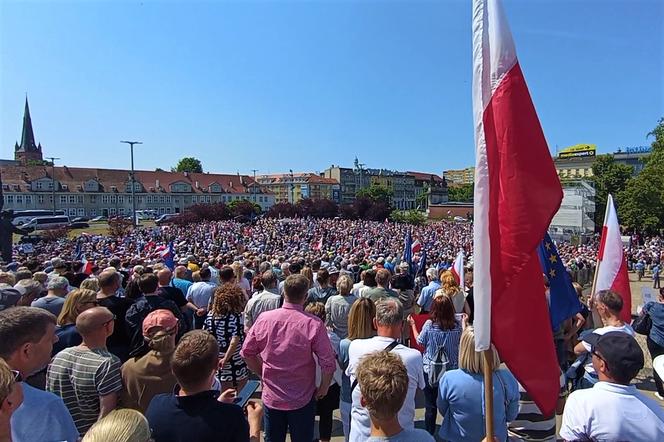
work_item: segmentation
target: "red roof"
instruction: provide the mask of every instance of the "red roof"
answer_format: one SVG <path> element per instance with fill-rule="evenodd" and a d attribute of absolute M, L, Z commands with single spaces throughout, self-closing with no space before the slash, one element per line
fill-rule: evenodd
<path fill-rule="evenodd" d="M 443 178 L 438 175 L 435 174 L 418 172 L 408 171 L 407 174 L 412 175 L 417 180 L 422 180 L 429 181 L 433 178 L 434 182 L 444 182 Z"/>
<path fill-rule="evenodd" d="M 209 193 L 211 184 L 220 184 L 222 193 L 243 194 L 252 192 L 253 179 L 249 176 L 236 174 L 188 173 L 181 173 L 161 171 L 135 171 L 136 182 L 140 182 L 146 192 L 170 192 L 170 185 L 180 182 L 190 185 L 194 193 Z M 120 192 L 124 192 L 130 179 L 130 174 L 129 170 L 82 168 L 62 166 L 63 167 L 55 167 L 55 180 L 68 186 L 68 192 L 83 192 L 82 187 L 84 183 L 90 180 L 96 180 L 102 187 L 101 191 L 110 192 L 113 185 Z M 41 178 L 51 178 L 52 167 L 48 166 L 2 166 L 2 183 L 10 186 L 11 191 L 19 190 L 26 191 L 30 190 L 30 183 Z M 265 189 L 260 189 L 258 193 L 270 193 Z"/>

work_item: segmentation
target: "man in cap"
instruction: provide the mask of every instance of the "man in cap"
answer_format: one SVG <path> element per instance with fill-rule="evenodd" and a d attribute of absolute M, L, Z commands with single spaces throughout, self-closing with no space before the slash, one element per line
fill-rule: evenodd
<path fill-rule="evenodd" d="M 644 355 L 636 340 L 629 334 L 618 331 L 611 331 L 602 335 L 592 334 L 584 339 L 591 347 L 592 362 L 599 379 L 592 389 L 576 390 L 569 396 L 564 412 L 560 436 L 567 441 L 580 440 L 651 441 L 664 440 L 664 410 L 653 400 L 638 392 L 635 386 L 629 384 L 644 366 Z"/>

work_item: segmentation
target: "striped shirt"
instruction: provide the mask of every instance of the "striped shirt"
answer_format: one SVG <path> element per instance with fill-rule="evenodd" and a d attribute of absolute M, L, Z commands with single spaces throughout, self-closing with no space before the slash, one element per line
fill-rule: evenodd
<path fill-rule="evenodd" d="M 449 371 L 458 368 L 458 360 L 460 340 L 462 329 L 461 324 L 456 320 L 454 329 L 444 330 L 440 328 L 438 324 L 433 324 L 432 320 L 427 320 L 424 325 L 417 339 L 417 343 L 425 348 L 423 356 L 423 367 L 425 373 L 429 373 L 429 367 L 432 360 L 435 359 L 438 349 L 443 347 L 449 363 L 445 370 Z"/>
<path fill-rule="evenodd" d="M 556 417 L 554 412 L 548 416 L 544 416 L 531 397 L 525 390 L 521 384 L 519 384 L 519 392 L 520 394 L 518 415 L 515 420 L 509 423 L 508 430 L 509 440 L 519 441 L 556 442 Z M 564 374 L 561 371 L 559 397 L 564 398 L 567 393 Z"/>
<path fill-rule="evenodd" d="M 104 349 L 89 350 L 78 347 L 70 347 L 57 354 L 48 368 L 47 377 L 47 390 L 61 396 L 69 411 L 80 434 L 84 435 L 97 420 L 100 413 L 100 397 L 122 390 L 121 371 L 121 364 L 119 358 Z"/>

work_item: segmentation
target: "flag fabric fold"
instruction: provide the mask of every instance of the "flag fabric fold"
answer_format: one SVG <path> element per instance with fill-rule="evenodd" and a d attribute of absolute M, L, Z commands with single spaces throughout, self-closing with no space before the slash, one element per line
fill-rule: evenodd
<path fill-rule="evenodd" d="M 594 294 L 601 290 L 605 290 L 609 289 L 617 293 L 622 297 L 623 303 L 623 308 L 621 312 L 621 319 L 627 323 L 631 323 L 631 292 L 626 259 L 622 242 L 619 223 L 612 195 L 608 195 L 607 203 L 604 222 L 598 255 L 598 260 L 597 277 Z"/>
<path fill-rule="evenodd" d="M 405 236 L 404 241 L 404 246 L 403 257 L 402 261 L 407 263 L 409 266 L 409 271 L 412 275 L 413 271 L 412 253 L 412 244 L 413 246 L 412 238 L 410 230 L 408 230 Z"/>
<path fill-rule="evenodd" d="M 556 359 L 541 270 L 537 255 L 537 248 L 562 200 L 562 189 L 542 130 L 518 61 L 510 29 L 499 0 L 473 0 L 473 107 L 475 126 L 476 158 L 474 201 L 474 278 L 476 351 L 487 350 L 492 342 L 504 361 L 545 415 L 554 411 L 559 389 L 559 368 Z"/>
<path fill-rule="evenodd" d="M 175 268 L 175 263 L 174 259 L 175 255 L 174 248 L 172 240 L 165 249 L 161 252 L 161 256 L 165 264 L 172 272 Z"/>
<path fill-rule="evenodd" d="M 581 311 L 582 306 L 575 289 L 572 284 L 571 278 L 564 266 L 555 246 L 547 232 L 538 249 L 539 258 L 542 271 L 546 276 L 549 282 L 549 312 L 552 328 L 555 330 L 567 319 Z"/>
<path fill-rule="evenodd" d="M 460 250 L 456 257 L 451 269 L 452 273 L 454 276 L 461 289 L 465 291 L 465 285 L 464 262 L 464 254 L 463 250 Z"/>

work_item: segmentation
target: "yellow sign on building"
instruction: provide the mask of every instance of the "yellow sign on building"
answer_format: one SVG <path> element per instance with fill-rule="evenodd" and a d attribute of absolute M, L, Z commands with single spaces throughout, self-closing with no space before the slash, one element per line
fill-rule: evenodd
<path fill-rule="evenodd" d="M 561 150 L 558 154 L 558 158 L 588 157 L 594 157 L 596 154 L 596 144 L 578 144 L 566 148 Z"/>

